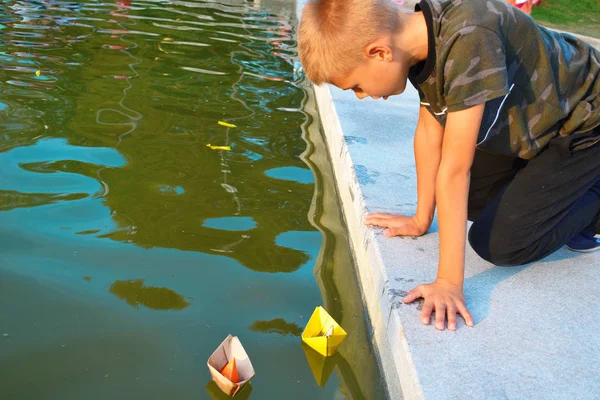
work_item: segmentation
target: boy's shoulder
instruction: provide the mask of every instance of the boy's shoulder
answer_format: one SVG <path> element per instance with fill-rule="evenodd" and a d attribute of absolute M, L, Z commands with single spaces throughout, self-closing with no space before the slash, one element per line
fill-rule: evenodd
<path fill-rule="evenodd" d="M 495 32 L 502 37 L 502 32 L 506 32 L 516 28 L 526 26 L 533 29 L 536 25 L 529 16 L 519 11 L 504 0 L 421 0 L 420 8 L 428 7 L 433 21 L 435 35 L 442 41 L 452 41 L 458 34 L 472 31 L 477 28 Z"/>
<path fill-rule="evenodd" d="M 422 0 L 420 6 L 428 25 L 429 43 L 434 43 L 423 66 L 413 66 L 408 76 L 418 90 L 423 103 L 443 126 L 448 113 L 463 110 L 482 103 L 486 104 L 478 139 L 478 146 L 489 151 L 530 159 L 540 152 L 559 131 L 562 136 L 590 131 L 600 124 L 600 53 L 584 42 L 570 35 L 552 31 L 536 24 L 532 18 L 503 0 Z"/>

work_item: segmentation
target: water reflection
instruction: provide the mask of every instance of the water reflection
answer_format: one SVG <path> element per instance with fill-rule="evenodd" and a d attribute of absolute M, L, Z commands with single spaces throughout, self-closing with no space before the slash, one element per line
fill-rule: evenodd
<path fill-rule="evenodd" d="M 3 167 L 1 172 L 2 184 L 2 189 L 16 191 L 25 194 L 29 193 L 62 194 L 79 194 L 78 198 L 104 191 L 97 177 L 93 177 L 94 166 L 117 167 L 124 165 L 123 157 L 114 149 L 98 147 L 92 148 L 69 145 L 65 139 L 42 139 L 29 146 L 22 146 L 0 154 L 0 163 Z"/>
<path fill-rule="evenodd" d="M 211 380 L 207 386 L 206 385 L 206 390 L 212 400 L 226 400 L 230 399 L 241 400 L 245 400 L 249 399 L 253 388 L 251 382 L 247 383 L 235 396 L 229 396 L 222 392 L 215 382 Z"/>
<path fill-rule="evenodd" d="M 205 220 L 203 224 L 206 227 L 214 229 L 218 229 L 230 231 L 245 231 L 253 229 L 256 227 L 256 223 L 249 217 L 224 217 L 222 218 L 217 218 Z"/>
<path fill-rule="evenodd" d="M 340 353 L 336 353 L 329 357 L 324 357 L 304 343 L 301 344 L 308 364 L 318 386 L 325 386 L 336 365 L 341 358 Z"/>
<path fill-rule="evenodd" d="M 292 322 L 287 322 L 281 318 L 277 318 L 269 321 L 257 321 L 252 324 L 249 328 L 250 330 L 259 332 L 268 333 L 277 333 L 281 335 L 301 336 L 303 328 Z"/>
<path fill-rule="evenodd" d="M 55 194 L 33 193 L 21 193 L 17 191 L 0 190 L 0 211 L 10 210 L 16 208 L 27 208 L 50 204 L 63 201 L 77 200 L 86 197 L 86 195 L 77 193 L 64 195 Z"/>
<path fill-rule="evenodd" d="M 295 181 L 300 183 L 307 184 L 314 183 L 314 178 L 311 170 L 305 168 L 291 167 L 281 167 L 266 171 L 265 170 L 265 175 L 273 178 L 291 181 Z"/>
<path fill-rule="evenodd" d="M 308 261 L 306 253 L 277 245 L 274 238 L 287 231 L 313 230 L 306 217 L 313 189 L 305 180 L 285 182 L 264 172 L 277 170 L 282 164 L 306 171 L 297 154 L 304 146 L 300 128 L 305 116 L 300 112 L 303 95 L 294 85 L 292 61 L 295 43 L 290 22 L 246 5 L 193 2 L 171 2 L 168 7 L 154 7 L 139 3 L 129 6 L 94 3 L 55 2 L 42 5 L 12 4 L 7 32 L 4 69 L 9 81 L 24 83 L 24 90 L 1 87 L 11 117 L 2 121 L 8 146 L 38 143 L 41 125 L 44 136 L 68 137 L 70 146 L 77 145 L 75 160 L 96 147 L 117 149 L 127 162 L 124 166 L 98 164 L 80 172 L 102 184 L 102 203 L 111 209 L 117 229 L 100 237 L 135 244 L 144 248 L 165 247 L 227 255 L 253 271 L 292 272 Z M 203 221 L 228 218 L 244 214 L 258 225 L 249 235 L 203 225 Z M 42 205 L 51 185 L 35 184 L 37 197 L 25 203 L 29 206 Z M 227 142 L 233 147 L 231 152 L 212 152 L 204 144 Z M 215 123 L 219 120 L 234 122 L 239 128 L 225 131 Z M 37 34 L 24 42 L 13 34 L 26 31 Z M 42 77 L 35 77 L 37 69 L 42 71 Z M 60 200 L 73 200 L 62 194 Z"/>
<path fill-rule="evenodd" d="M 170 289 L 163 287 L 146 286 L 143 279 L 136 279 L 134 280 L 127 280 L 115 281 L 110 287 L 109 291 L 128 304 L 135 308 L 139 308 L 139 304 L 155 310 L 183 310 L 191 304 L 185 301 L 183 296 Z"/>

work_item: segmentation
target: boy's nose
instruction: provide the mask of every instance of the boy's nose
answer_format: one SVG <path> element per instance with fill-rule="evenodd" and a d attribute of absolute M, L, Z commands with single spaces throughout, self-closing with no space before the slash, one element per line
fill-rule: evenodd
<path fill-rule="evenodd" d="M 363 92 L 356 92 L 355 90 L 355 94 L 358 99 L 363 99 L 367 97 L 369 96 L 365 93 Z"/>

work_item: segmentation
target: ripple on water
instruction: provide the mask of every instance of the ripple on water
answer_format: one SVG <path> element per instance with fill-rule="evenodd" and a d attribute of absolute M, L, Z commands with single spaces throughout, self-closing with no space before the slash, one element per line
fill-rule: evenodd
<path fill-rule="evenodd" d="M 123 300 L 132 307 L 137 308 L 141 305 L 154 310 L 183 310 L 192 304 L 184 300 L 184 296 L 172 290 L 165 287 L 146 286 L 143 279 L 136 279 L 134 280 L 122 280 L 116 281 L 110 286 L 109 291 L 120 299 Z"/>
<path fill-rule="evenodd" d="M 213 71 L 205 69 L 197 68 L 193 67 L 189 67 L 183 66 L 182 69 L 192 72 L 195 72 L 203 74 L 214 75 L 226 75 L 226 73 L 217 71 Z"/>
<path fill-rule="evenodd" d="M 164 185 L 159 188 L 160 192 L 166 194 L 171 194 L 180 195 L 184 193 L 186 191 L 180 186 L 176 186 Z"/>
<path fill-rule="evenodd" d="M 306 184 L 314 183 L 314 177 L 312 171 L 309 169 L 290 166 L 284 167 L 275 168 L 265 171 L 265 175 L 277 179 L 290 181 L 294 181 L 299 183 Z"/>
<path fill-rule="evenodd" d="M 229 217 L 213 218 L 205 220 L 203 224 L 204 227 L 215 229 L 231 231 L 245 231 L 250 230 L 256 228 L 257 224 L 252 217 L 243 217 Z"/>
<path fill-rule="evenodd" d="M 288 322 L 281 318 L 277 318 L 272 320 L 267 321 L 261 320 L 255 321 L 249 328 L 250 330 L 258 332 L 269 333 L 276 333 L 281 335 L 300 336 L 303 330 L 304 329 L 297 324 L 292 322 Z"/>
<path fill-rule="evenodd" d="M 97 179 L 71 172 L 64 168 L 58 169 L 61 162 L 91 164 L 101 167 L 120 167 L 125 165 L 125 160 L 117 150 L 108 148 L 72 146 L 64 139 L 43 139 L 32 145 L 18 147 L 0 154 L 0 165 L 2 165 L 2 179 L 0 183 L 0 190 L 24 193 L 65 194 L 81 193 L 94 194 L 99 190 L 100 186 Z M 40 166 L 49 166 L 42 170 Z"/>

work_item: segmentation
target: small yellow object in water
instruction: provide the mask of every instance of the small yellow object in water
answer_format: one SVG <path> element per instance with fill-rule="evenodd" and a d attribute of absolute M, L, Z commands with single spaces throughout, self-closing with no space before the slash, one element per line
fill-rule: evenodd
<path fill-rule="evenodd" d="M 218 121 L 218 123 L 219 125 L 231 128 L 236 128 L 237 126 L 233 124 L 222 121 Z"/>
<path fill-rule="evenodd" d="M 333 355 L 336 351 L 338 347 L 347 335 L 343 328 L 330 316 L 324 308 L 317 306 L 308 322 L 305 329 L 301 335 L 302 341 L 322 355 L 326 357 Z"/>
<path fill-rule="evenodd" d="M 231 149 L 231 147 L 229 146 L 218 146 L 209 144 L 205 145 L 213 150 L 221 150 L 230 151 Z"/>
<path fill-rule="evenodd" d="M 41 75 L 41 71 L 39 70 L 37 70 L 35 74 L 35 75 L 39 77 Z"/>

